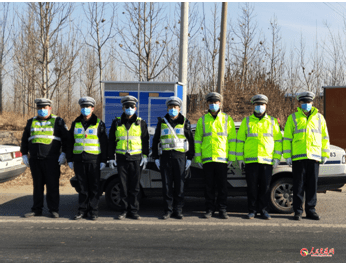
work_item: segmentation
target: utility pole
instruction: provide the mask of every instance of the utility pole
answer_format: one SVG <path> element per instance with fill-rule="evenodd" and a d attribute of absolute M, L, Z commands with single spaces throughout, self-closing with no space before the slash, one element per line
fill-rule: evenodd
<path fill-rule="evenodd" d="M 222 89 L 224 84 L 225 60 L 225 55 L 226 37 L 227 17 L 227 10 L 228 4 L 227 2 L 223 2 L 222 4 L 222 8 L 221 27 L 220 45 L 219 60 L 218 80 L 217 89 L 218 93 L 222 94 Z"/>
<path fill-rule="evenodd" d="M 179 60 L 179 82 L 183 83 L 183 100 L 182 113 L 185 117 L 186 116 L 187 108 L 187 64 L 188 42 L 188 15 L 189 3 L 187 2 L 182 2 L 181 5 L 181 13 L 180 34 L 180 39 Z"/>

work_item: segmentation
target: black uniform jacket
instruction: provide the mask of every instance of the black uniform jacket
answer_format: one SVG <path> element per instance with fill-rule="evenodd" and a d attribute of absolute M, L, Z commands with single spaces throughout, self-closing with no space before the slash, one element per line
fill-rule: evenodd
<path fill-rule="evenodd" d="M 51 144 L 48 145 L 40 143 L 33 143 L 28 140 L 31 135 L 31 127 L 33 118 L 28 120 L 22 136 L 21 148 L 20 150 L 23 155 L 30 153 L 30 158 L 45 159 L 58 159 L 61 152 L 62 147 L 62 152 L 66 153 L 69 140 L 69 134 L 67 128 L 63 119 L 58 116 L 55 121 L 54 131 L 53 136 L 61 138 L 61 141 L 53 140 Z M 47 121 L 51 120 L 51 115 L 46 119 L 42 119 L 39 117 L 37 117 L 38 120 Z"/>
<path fill-rule="evenodd" d="M 72 123 L 71 127 L 69 131 L 70 137 L 70 142 L 68 146 L 67 155 L 67 162 L 82 162 L 91 163 L 100 162 L 107 163 L 107 144 L 108 144 L 107 140 L 106 128 L 104 123 L 101 119 L 98 127 L 97 134 L 100 144 L 101 154 L 97 155 L 84 152 L 84 151 L 80 154 L 73 154 L 73 149 L 75 141 L 74 136 L 75 123 L 81 122 L 86 131 L 90 125 L 96 125 L 97 121 L 97 115 L 93 114 L 88 120 L 84 120 L 84 116 L 81 115 L 75 119 Z"/>
<path fill-rule="evenodd" d="M 108 155 L 109 159 L 114 159 L 114 155 L 117 143 L 117 139 L 115 135 L 116 130 L 117 130 L 118 123 L 117 119 L 114 119 L 112 123 L 111 127 L 109 131 L 109 142 Z M 142 154 L 148 156 L 149 152 L 149 136 L 146 122 L 142 119 L 139 124 L 140 125 L 141 125 L 141 134 L 142 150 Z M 128 118 L 124 112 L 121 116 L 121 121 L 120 125 L 124 124 L 127 130 L 129 130 L 132 124 L 137 125 L 136 120 L 137 120 L 137 116 L 135 113 L 130 119 L 126 119 Z M 141 154 L 137 154 L 131 155 L 127 153 L 125 155 L 121 154 L 116 154 L 116 157 L 118 161 L 128 161 L 141 160 Z"/>
<path fill-rule="evenodd" d="M 186 119 L 185 123 L 184 128 L 184 134 L 189 143 L 189 148 L 188 152 L 184 153 L 173 150 L 169 151 L 163 151 L 162 155 L 168 155 L 172 157 L 173 158 L 180 158 L 185 157 L 185 153 L 188 160 L 192 160 L 194 156 L 195 152 L 194 145 L 194 138 L 191 130 L 191 126 L 190 121 Z M 161 123 L 165 123 L 163 119 L 163 117 L 158 123 L 156 128 L 155 133 L 153 140 L 152 151 L 152 156 L 155 160 L 159 158 L 158 151 L 158 145 L 160 141 L 161 131 Z M 176 125 L 184 123 L 184 117 L 180 112 L 177 118 L 173 120 L 169 115 L 168 112 L 165 116 L 166 119 L 174 129 Z"/>

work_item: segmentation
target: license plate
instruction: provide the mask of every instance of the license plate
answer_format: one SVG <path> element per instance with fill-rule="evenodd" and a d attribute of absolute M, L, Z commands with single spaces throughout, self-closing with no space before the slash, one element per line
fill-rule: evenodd
<path fill-rule="evenodd" d="M 2 154 L 0 155 L 0 159 L 1 161 L 5 161 L 12 160 L 12 156 L 11 153 L 5 153 L 7 154 Z"/>

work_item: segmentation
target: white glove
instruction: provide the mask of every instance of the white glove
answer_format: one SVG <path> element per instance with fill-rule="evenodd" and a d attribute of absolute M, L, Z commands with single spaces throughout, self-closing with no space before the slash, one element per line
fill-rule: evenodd
<path fill-rule="evenodd" d="M 198 165 L 202 170 L 203 168 L 203 164 L 202 163 L 198 163 Z"/>
<path fill-rule="evenodd" d="M 286 160 L 287 166 L 288 164 L 291 168 L 292 164 L 292 159 L 291 158 L 287 158 Z"/>
<path fill-rule="evenodd" d="M 156 159 L 155 162 L 156 165 L 159 170 L 160 170 L 160 159 Z"/>
<path fill-rule="evenodd" d="M 114 168 L 118 165 L 117 164 L 116 160 L 110 160 L 109 163 L 109 165 L 111 169 L 116 169 Z"/>
<path fill-rule="evenodd" d="M 231 166 L 232 165 L 232 161 L 229 161 L 227 167 L 228 170 Z"/>
<path fill-rule="evenodd" d="M 326 157 L 322 157 L 322 159 L 321 164 L 324 165 L 326 163 L 328 158 Z"/>
<path fill-rule="evenodd" d="M 189 170 L 188 169 L 191 165 L 192 161 L 190 160 L 186 160 L 186 163 L 185 170 Z"/>
<path fill-rule="evenodd" d="M 28 157 L 27 155 L 23 155 L 22 158 L 24 164 L 28 167 L 30 167 Z"/>
<path fill-rule="evenodd" d="M 60 155 L 58 160 L 59 164 L 59 165 L 63 165 L 66 161 L 66 155 L 63 151 Z"/>
<path fill-rule="evenodd" d="M 143 164 L 143 171 L 145 169 L 148 162 L 148 161 L 147 157 L 144 157 L 143 155 L 140 165 L 141 167 Z"/>
<path fill-rule="evenodd" d="M 238 165 L 241 170 L 243 166 L 244 165 L 245 165 L 244 161 L 242 160 L 238 160 Z"/>
<path fill-rule="evenodd" d="M 74 163 L 73 162 L 69 162 L 68 165 L 70 168 L 71 169 L 73 170 L 74 168 Z"/>
<path fill-rule="evenodd" d="M 100 170 L 103 170 L 106 166 L 106 164 L 102 162 L 100 164 Z"/>
<path fill-rule="evenodd" d="M 277 168 L 278 164 L 279 166 L 280 160 L 279 159 L 274 159 L 273 169 Z"/>

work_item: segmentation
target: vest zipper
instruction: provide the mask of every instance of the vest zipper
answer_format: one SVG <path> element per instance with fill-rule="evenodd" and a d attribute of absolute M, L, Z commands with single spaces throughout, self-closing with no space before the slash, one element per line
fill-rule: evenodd
<path fill-rule="evenodd" d="M 129 130 L 127 130 L 127 153 L 129 153 Z M 132 125 L 131 123 L 130 130 L 132 126 Z"/>

